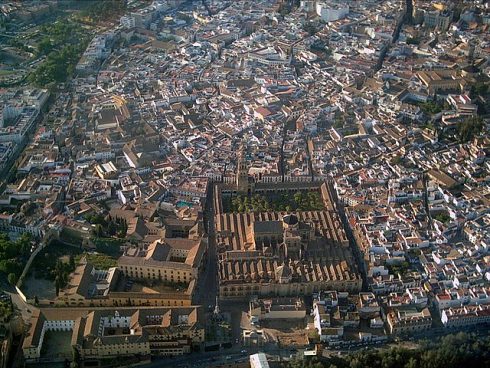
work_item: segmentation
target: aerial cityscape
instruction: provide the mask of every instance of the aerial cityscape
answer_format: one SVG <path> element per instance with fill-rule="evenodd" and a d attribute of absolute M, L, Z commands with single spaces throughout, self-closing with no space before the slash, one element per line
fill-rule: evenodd
<path fill-rule="evenodd" d="M 477 0 L 0 0 L 0 368 L 36 367 L 309 368 L 415 368 L 490 367 L 490 1 Z"/>

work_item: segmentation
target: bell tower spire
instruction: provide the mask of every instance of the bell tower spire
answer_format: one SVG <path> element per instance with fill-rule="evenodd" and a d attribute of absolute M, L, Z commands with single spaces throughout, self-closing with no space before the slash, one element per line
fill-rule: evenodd
<path fill-rule="evenodd" d="M 237 191 L 242 192 L 247 192 L 248 188 L 248 172 L 249 168 L 246 160 L 245 153 L 245 149 L 243 144 L 241 144 L 239 149 L 237 165 L 236 177 L 236 181 Z"/>

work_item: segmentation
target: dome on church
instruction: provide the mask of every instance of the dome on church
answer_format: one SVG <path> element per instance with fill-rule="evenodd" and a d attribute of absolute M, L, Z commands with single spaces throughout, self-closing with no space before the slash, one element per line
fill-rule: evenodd
<path fill-rule="evenodd" d="M 293 226 L 298 224 L 299 220 L 297 216 L 293 214 L 288 214 L 290 215 L 285 215 L 282 220 L 283 220 L 283 222 L 289 226 Z"/>

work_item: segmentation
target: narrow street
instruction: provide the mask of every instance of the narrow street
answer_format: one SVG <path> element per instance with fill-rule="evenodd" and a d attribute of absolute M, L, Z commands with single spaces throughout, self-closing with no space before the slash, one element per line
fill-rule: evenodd
<path fill-rule="evenodd" d="M 354 256 L 357 262 L 358 268 L 362 278 L 363 283 L 362 288 L 363 292 L 368 290 L 367 275 L 366 265 L 364 261 L 364 257 L 356 240 L 345 213 L 344 206 L 340 201 L 338 197 L 337 192 L 333 187 L 331 183 L 329 183 L 330 188 L 332 193 L 343 225 L 351 247 Z"/>
<path fill-rule="evenodd" d="M 212 190 L 210 190 L 208 195 L 204 217 L 205 230 L 206 230 L 208 237 L 208 249 L 204 273 L 200 277 L 198 281 L 198 286 L 196 294 L 195 301 L 206 309 L 211 305 L 214 307 L 218 290 L 217 285 L 218 285 L 216 245 L 215 238 L 214 211 L 212 196 Z"/>
<path fill-rule="evenodd" d="M 10 295 L 13 304 L 16 309 L 22 317 L 25 323 L 29 323 L 31 317 L 33 312 L 37 310 L 38 308 L 29 304 L 27 304 L 17 292 L 15 288 L 2 278 L 0 281 L 0 290 Z"/>
<path fill-rule="evenodd" d="M 429 229 L 433 229 L 433 222 L 432 217 L 430 211 L 429 201 L 428 197 L 427 182 L 428 181 L 427 174 L 423 171 L 422 177 L 424 201 L 424 205 L 428 221 L 428 227 Z"/>

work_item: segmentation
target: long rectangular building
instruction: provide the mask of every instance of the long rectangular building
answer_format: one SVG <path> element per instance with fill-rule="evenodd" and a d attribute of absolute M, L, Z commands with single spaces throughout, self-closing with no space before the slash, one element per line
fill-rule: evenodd
<path fill-rule="evenodd" d="M 182 282 L 187 283 L 198 278 L 199 273 L 199 269 L 202 264 L 206 250 L 206 240 L 203 238 L 199 239 L 171 238 L 166 238 L 153 242 L 147 249 L 135 248 L 130 248 L 118 259 L 118 268 L 126 275 L 138 279 L 146 279 L 159 280 L 171 282 Z"/>
<path fill-rule="evenodd" d="M 141 355 L 175 356 L 190 353 L 192 346 L 202 343 L 205 337 L 200 308 L 195 306 L 175 308 L 154 308 L 150 307 L 134 308 L 99 308 L 95 309 L 71 308 L 47 308 L 36 311 L 32 317 L 31 326 L 23 342 L 23 351 L 26 362 L 32 363 L 42 360 L 42 349 L 47 331 L 72 331 L 70 346 L 75 349 L 82 360 L 97 360 L 102 358 Z"/>

